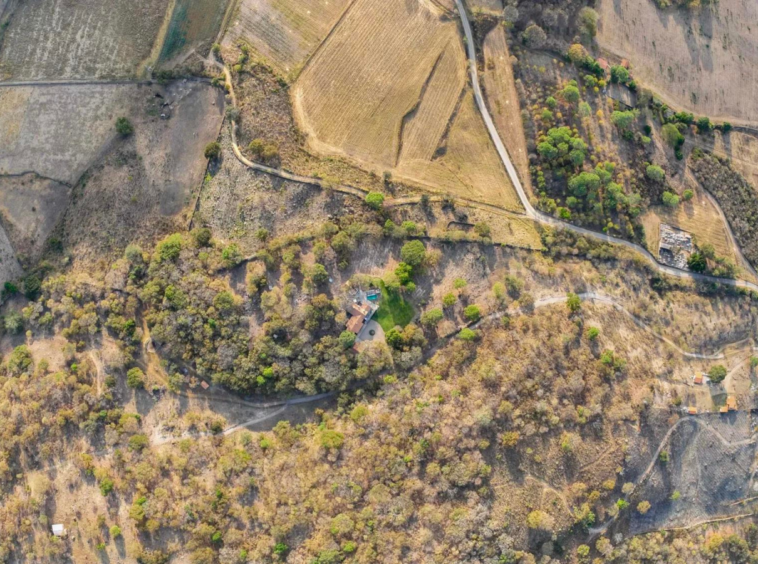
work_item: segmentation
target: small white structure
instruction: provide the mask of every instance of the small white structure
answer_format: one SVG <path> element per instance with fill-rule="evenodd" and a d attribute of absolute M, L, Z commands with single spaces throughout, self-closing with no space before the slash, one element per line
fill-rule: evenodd
<path fill-rule="evenodd" d="M 52 534 L 58 537 L 62 537 L 65 536 L 66 532 L 63 524 L 53 524 L 52 527 Z"/>

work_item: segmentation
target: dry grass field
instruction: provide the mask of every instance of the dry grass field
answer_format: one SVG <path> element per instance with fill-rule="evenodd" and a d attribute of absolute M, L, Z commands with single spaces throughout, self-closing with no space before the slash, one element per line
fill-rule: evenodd
<path fill-rule="evenodd" d="M 313 53 L 323 39 L 327 36 L 350 3 L 350 0 L 241 0 L 236 13 L 225 35 L 224 45 L 234 45 L 241 39 L 251 45 L 272 67 L 285 76 L 292 77 L 297 73 L 308 56 Z"/>
<path fill-rule="evenodd" d="M 483 74 L 483 85 L 487 103 L 498 131 L 519 174 L 521 182 L 528 188 L 531 184 L 531 179 L 525 135 L 518 97 L 515 86 L 512 67 L 504 27 L 496 26 L 486 37 L 483 46 L 485 61 L 485 70 Z"/>
<path fill-rule="evenodd" d="M 718 132 L 714 132 L 714 140 L 713 153 L 720 156 L 725 156 L 731 160 L 733 168 L 743 175 L 746 180 L 751 183 L 754 188 L 758 189 L 758 138 L 753 135 L 737 131 L 731 131 L 727 138 Z"/>
<path fill-rule="evenodd" d="M 16 174 L 32 171 L 68 184 L 74 183 L 98 155 L 105 145 L 116 137 L 115 122 L 116 117 L 127 114 L 140 87 L 133 85 L 74 85 L 70 86 L 49 86 L 10 88 L 0 88 L 0 174 Z"/>
<path fill-rule="evenodd" d="M 699 244 L 709 243 L 713 245 L 718 255 L 727 257 L 733 260 L 736 259 L 726 228 L 716 209 L 700 188 L 693 183 L 687 185 L 696 194 L 690 202 L 682 201 L 678 207 L 672 211 L 662 206 L 653 206 L 641 219 L 644 226 L 649 250 L 655 254 L 658 252 L 659 234 L 659 224 L 663 222 L 687 231 L 693 235 Z"/>
<path fill-rule="evenodd" d="M 471 96 L 466 90 L 465 56 L 456 26 L 437 5 L 421 0 L 415 2 L 366 0 L 356 0 L 322 47 L 308 63 L 296 83 L 292 95 L 295 116 L 301 129 L 307 134 L 309 149 L 321 154 L 346 157 L 375 173 L 391 172 L 395 177 L 435 191 L 441 191 L 519 210 L 520 205 L 488 136 Z"/>
<path fill-rule="evenodd" d="M 754 57 L 758 44 L 758 34 L 754 28 L 758 19 L 758 4 L 752 0 L 721 0 L 711 8 L 705 6 L 699 11 L 675 10 L 661 11 L 652 0 L 599 0 L 597 7 L 600 17 L 598 41 L 602 48 L 631 60 L 636 78 L 649 85 L 671 104 L 717 119 L 755 121 L 758 114 L 758 98 L 754 95 L 755 77 L 755 66 L 749 63 Z"/>
<path fill-rule="evenodd" d="M 168 8 L 169 0 L 136 0 L 132 2 L 84 0 L 29 0 L 24 2 L 8 4 L 13 11 L 0 50 L 0 78 L 27 79 L 31 80 L 127 77 L 136 73 L 141 62 L 149 56 Z"/>

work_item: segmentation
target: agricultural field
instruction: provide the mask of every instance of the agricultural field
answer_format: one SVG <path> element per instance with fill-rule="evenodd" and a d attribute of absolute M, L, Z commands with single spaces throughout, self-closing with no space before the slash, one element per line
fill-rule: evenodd
<path fill-rule="evenodd" d="M 168 63 L 195 50 L 203 56 L 209 51 L 211 45 L 215 40 L 220 30 L 227 8 L 229 0 L 175 0 L 171 3 L 174 7 L 161 49 L 159 59 L 159 63 Z"/>
<path fill-rule="evenodd" d="M 240 0 L 224 38 L 224 46 L 236 45 L 240 40 L 250 44 L 261 57 L 282 75 L 289 78 L 294 78 L 306 60 L 327 36 L 350 4 L 350 0 Z"/>
<path fill-rule="evenodd" d="M 72 2 L 65 0 L 9 0 L 4 17 L 8 22 L 0 47 L 0 79 L 31 80 L 106 78 L 133 77 L 140 68 L 142 62 L 150 56 L 170 4 L 170 0 L 137 0 L 130 2 L 87 0 Z"/>
<path fill-rule="evenodd" d="M 517 170 L 520 180 L 525 187 L 531 188 L 531 181 L 526 140 L 519 101 L 514 79 L 511 58 L 508 47 L 504 28 L 498 25 L 487 34 L 483 46 L 485 69 L 482 75 L 483 88 L 489 109 L 499 133 Z"/>
<path fill-rule="evenodd" d="M 652 0 L 600 0 L 596 8 L 600 16 L 598 39 L 601 48 L 630 61 L 636 77 L 673 106 L 709 116 L 714 121 L 724 120 L 736 122 L 754 122 L 758 113 L 758 100 L 753 94 L 755 79 L 755 67 L 752 61 L 758 48 L 758 36 L 753 28 L 758 20 L 758 4 L 749 0 L 724 0 L 708 5 L 697 11 L 672 9 L 660 10 Z"/>
<path fill-rule="evenodd" d="M 433 190 L 462 196 L 516 210 L 520 204 L 499 160 L 470 93 L 465 88 L 465 57 L 455 24 L 444 16 L 436 6 L 420 2 L 406 3 L 396 2 L 396 9 L 388 10 L 387 4 L 373 0 L 359 0 L 351 8 L 320 50 L 309 62 L 296 83 L 292 95 L 296 120 L 306 134 L 309 148 L 319 154 L 345 157 L 380 175 L 387 171 L 399 179 Z"/>

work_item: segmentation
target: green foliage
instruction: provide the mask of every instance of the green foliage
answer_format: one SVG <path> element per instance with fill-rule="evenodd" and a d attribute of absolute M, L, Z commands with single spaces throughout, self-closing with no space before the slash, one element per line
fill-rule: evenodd
<path fill-rule="evenodd" d="M 677 207 L 679 203 L 679 199 L 678 195 L 668 191 L 664 191 L 662 195 L 662 203 L 668 207 L 673 208 Z"/>
<path fill-rule="evenodd" d="M 581 299 L 576 293 L 569 292 L 567 295 L 566 305 L 570 312 L 573 313 L 577 312 L 581 307 Z"/>
<path fill-rule="evenodd" d="M 691 201 L 694 196 L 694 191 L 690 189 L 685 189 L 683 193 L 683 200 L 686 201 Z"/>
<path fill-rule="evenodd" d="M 585 334 L 586 334 L 587 339 L 591 341 L 595 341 L 599 335 L 601 331 L 596 327 L 591 327 L 593 326 L 589 327 L 588 327 Z"/>
<path fill-rule="evenodd" d="M 717 384 L 721 382 L 725 379 L 727 375 L 727 369 L 721 364 L 712 366 L 709 370 L 708 375 L 710 379 L 713 383 Z"/>
<path fill-rule="evenodd" d="M 106 476 L 101 479 L 99 483 L 99 488 L 101 493 L 104 497 L 109 495 L 113 491 L 115 484 L 112 479 Z"/>
<path fill-rule="evenodd" d="M 567 102 L 571 104 L 577 104 L 580 100 L 580 94 L 579 90 L 576 86 L 569 84 L 561 91 L 561 95 L 563 99 Z"/>
<path fill-rule="evenodd" d="M 179 256 L 183 246 L 183 239 L 181 235 L 177 233 L 178 234 L 173 234 L 167 237 L 158 244 L 156 250 L 157 259 L 162 262 L 169 261 L 176 261 Z"/>
<path fill-rule="evenodd" d="M 670 146 L 674 148 L 680 147 L 684 142 L 685 138 L 676 126 L 676 124 L 668 123 L 663 125 L 661 132 L 663 138 L 666 143 Z"/>
<path fill-rule="evenodd" d="M 669 462 L 669 454 L 666 450 L 662 450 L 659 454 L 658 458 L 661 463 L 665 464 Z"/>
<path fill-rule="evenodd" d="M 326 429 L 321 432 L 320 440 L 322 447 L 329 449 L 339 449 L 343 446 L 344 442 L 344 435 L 341 433 L 330 429 Z"/>
<path fill-rule="evenodd" d="M 414 313 L 412 305 L 404 299 L 399 292 L 389 290 L 383 282 L 380 286 L 382 293 L 382 299 L 379 307 L 374 316 L 374 318 L 382 328 L 386 332 L 397 326 L 404 327 L 413 319 Z"/>
<path fill-rule="evenodd" d="M 611 115 L 611 122 L 621 131 L 629 131 L 639 114 L 639 110 L 626 110 L 624 111 L 614 111 Z"/>
<path fill-rule="evenodd" d="M 422 265 L 426 257 L 426 250 L 423 243 L 419 240 L 413 240 L 404 244 L 400 252 L 401 257 L 404 262 L 414 267 Z"/>
<path fill-rule="evenodd" d="M 125 117 L 119 117 L 116 121 L 116 125 L 115 125 L 117 133 L 123 137 L 128 136 L 132 134 L 134 130 L 133 126 L 129 120 Z"/>
<path fill-rule="evenodd" d="M 693 252 L 687 260 L 688 267 L 691 271 L 701 273 L 706 271 L 707 267 L 707 262 L 705 258 L 702 254 L 697 252 Z"/>
<path fill-rule="evenodd" d="M 665 181 L 665 171 L 661 167 L 657 165 L 652 164 L 647 166 L 646 171 L 646 176 L 652 180 L 659 183 Z"/>
<path fill-rule="evenodd" d="M 616 83 L 626 84 L 630 78 L 630 74 L 628 70 L 624 67 L 620 65 L 616 65 L 611 67 L 611 82 Z"/>
<path fill-rule="evenodd" d="M 220 144 L 216 141 L 207 144 L 204 150 L 204 155 L 206 159 L 214 160 L 219 158 L 222 149 Z"/>
<path fill-rule="evenodd" d="M 468 328 L 463 328 L 458 334 L 459 339 L 464 341 L 469 342 L 475 341 L 478 337 L 478 335 L 475 331 Z"/>
<path fill-rule="evenodd" d="M 366 197 L 365 200 L 367 204 L 370 207 L 375 210 L 378 210 L 382 208 L 385 198 L 383 194 L 379 192 L 369 192 Z"/>
<path fill-rule="evenodd" d="M 422 314 L 420 320 L 421 324 L 425 326 L 430 328 L 434 328 L 441 322 L 444 317 L 443 311 L 438 308 L 433 308 L 428 310 Z"/>
<path fill-rule="evenodd" d="M 121 537 L 122 533 L 121 529 L 118 525 L 114 525 L 110 527 L 109 531 L 111 538 L 115 539 Z"/>
<path fill-rule="evenodd" d="M 144 387 L 145 381 L 145 376 L 142 370 L 138 367 L 134 367 L 127 372 L 126 382 L 128 387 L 135 389 L 140 389 Z"/>
<path fill-rule="evenodd" d="M 479 306 L 474 304 L 471 304 L 466 307 L 463 312 L 465 319 L 470 322 L 474 322 L 478 321 L 481 317 L 481 312 Z"/>
<path fill-rule="evenodd" d="M 356 340 L 356 336 L 353 332 L 349 331 L 343 331 L 339 337 L 339 341 L 341 345 L 344 349 L 349 349 L 353 347 Z"/>
<path fill-rule="evenodd" d="M 442 302 L 444 307 L 452 307 L 456 303 L 458 298 L 457 297 L 454 293 L 451 292 L 442 297 Z"/>

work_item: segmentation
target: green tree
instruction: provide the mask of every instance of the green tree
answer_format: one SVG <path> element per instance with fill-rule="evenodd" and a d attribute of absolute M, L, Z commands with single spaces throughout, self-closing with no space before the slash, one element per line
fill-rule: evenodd
<path fill-rule="evenodd" d="M 133 126 L 129 120 L 125 116 L 117 118 L 115 126 L 118 134 L 124 137 L 128 136 L 132 134 L 134 130 Z"/>
<path fill-rule="evenodd" d="M 457 296 L 453 293 L 451 292 L 443 296 L 442 302 L 444 307 L 452 307 L 457 301 Z"/>
<path fill-rule="evenodd" d="M 419 240 L 414 240 L 405 243 L 401 249 L 400 254 L 403 261 L 404 262 L 414 267 L 422 265 L 426 257 L 426 250 L 423 243 Z"/>
<path fill-rule="evenodd" d="M 671 123 L 666 123 L 662 128 L 661 133 L 663 138 L 666 143 L 672 147 L 676 148 L 680 146 L 684 141 L 684 137 L 679 130 L 675 125 Z"/>
<path fill-rule="evenodd" d="M 646 171 L 647 177 L 656 182 L 663 182 L 665 179 L 665 171 L 661 167 L 657 165 L 652 164 L 647 166 Z"/>
<path fill-rule="evenodd" d="M 565 101 L 571 104 L 577 104 L 580 100 L 580 93 L 577 87 L 573 85 L 569 84 L 562 90 L 561 95 Z"/>
<path fill-rule="evenodd" d="M 366 203 L 374 210 L 378 210 L 382 208 L 385 198 L 383 194 L 379 192 L 372 191 L 368 193 L 365 199 Z"/>
<path fill-rule="evenodd" d="M 627 110 L 625 111 L 614 111 L 611 116 L 611 121 L 620 131 L 626 131 L 630 129 L 639 114 L 638 110 Z"/>
<path fill-rule="evenodd" d="M 542 48 L 547 40 L 547 36 L 544 30 L 539 26 L 535 24 L 531 24 L 524 30 L 523 37 L 524 42 L 528 47 L 536 49 Z"/>
<path fill-rule="evenodd" d="M 701 253 L 697 252 L 693 252 L 687 260 L 688 267 L 691 271 L 700 273 L 704 272 L 707 268 L 707 262 L 705 257 Z"/>
<path fill-rule="evenodd" d="M 570 292 L 567 295 L 566 305 L 570 312 L 573 313 L 577 312 L 581 307 L 581 299 L 576 293 Z"/>
<path fill-rule="evenodd" d="M 663 204 L 670 208 L 674 208 L 678 206 L 679 202 L 679 196 L 673 193 L 668 191 L 664 191 L 662 195 L 662 200 Z"/>
<path fill-rule="evenodd" d="M 709 370 L 708 375 L 711 381 L 712 382 L 717 384 L 723 381 L 727 375 L 727 371 L 725 367 L 721 364 L 712 366 Z"/>
<path fill-rule="evenodd" d="M 473 322 L 478 321 L 481 317 L 481 312 L 479 306 L 475 304 L 472 304 L 467 306 L 464 310 L 464 316 L 468 321 Z"/>
<path fill-rule="evenodd" d="M 592 327 L 592 326 L 587 329 L 586 334 L 587 339 L 591 341 L 595 341 L 599 335 L 601 331 L 596 327 Z"/>
<path fill-rule="evenodd" d="M 315 284 L 319 285 L 327 283 L 329 279 L 329 275 L 326 269 L 322 264 L 318 263 L 314 263 L 310 270 L 309 274 L 311 279 Z"/>
<path fill-rule="evenodd" d="M 218 142 L 214 142 L 208 143 L 205 148 L 204 153 L 205 158 L 212 160 L 218 159 L 221 154 L 221 146 Z"/>
<path fill-rule="evenodd" d="M 121 536 L 122 532 L 120 527 L 116 525 L 114 525 L 110 527 L 109 532 L 111 537 L 115 539 Z"/>
<path fill-rule="evenodd" d="M 469 328 L 464 328 L 459 332 L 458 336 L 461 340 L 469 342 L 475 341 L 477 338 L 477 333 Z"/>
<path fill-rule="evenodd" d="M 356 339 L 356 335 L 352 332 L 347 330 L 340 333 L 339 337 L 339 341 L 341 345 L 344 349 L 349 349 L 353 347 L 355 343 Z"/>
<path fill-rule="evenodd" d="M 145 376 L 142 370 L 138 367 L 134 367 L 127 372 L 127 386 L 133 389 L 140 389 L 144 387 L 145 380 Z"/>
<path fill-rule="evenodd" d="M 425 326 L 430 328 L 434 328 L 441 322 L 444 317 L 443 311 L 439 308 L 432 308 L 422 314 L 420 320 L 421 324 Z"/>

